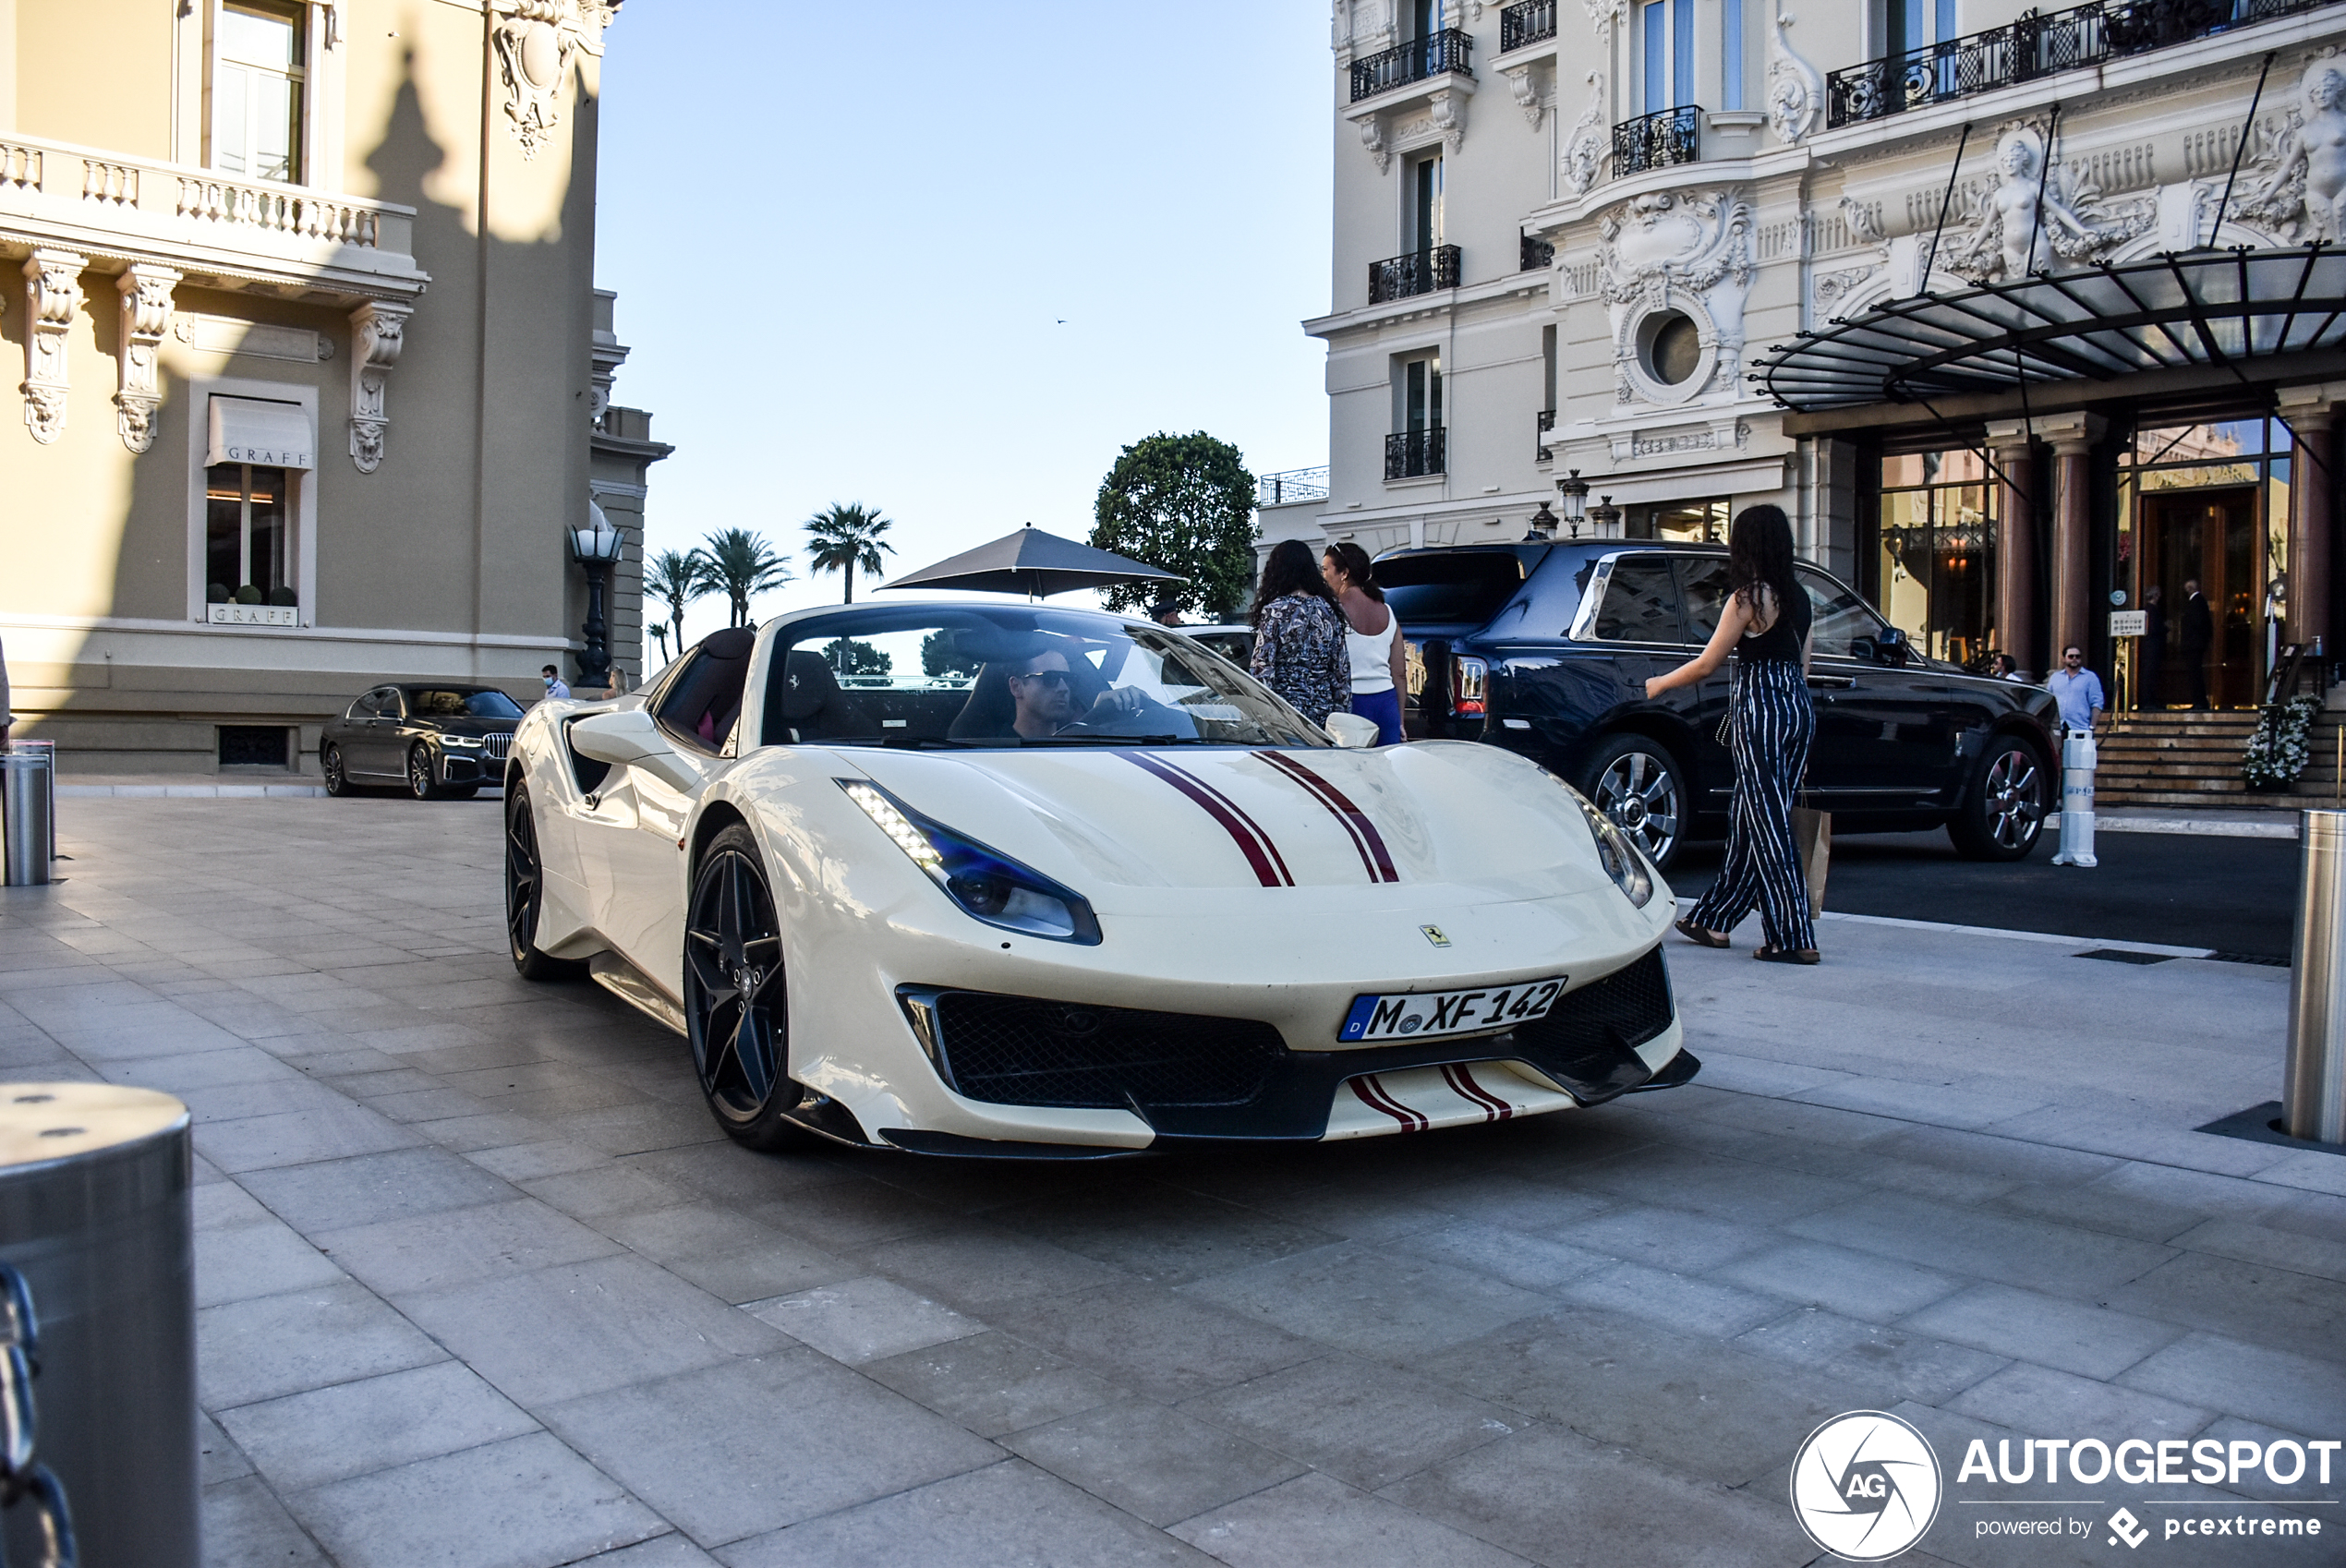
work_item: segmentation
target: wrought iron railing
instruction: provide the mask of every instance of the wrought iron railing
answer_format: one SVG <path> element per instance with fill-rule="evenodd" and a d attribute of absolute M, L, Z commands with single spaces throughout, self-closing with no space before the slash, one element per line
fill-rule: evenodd
<path fill-rule="evenodd" d="M 1257 507 L 1266 507 L 1309 500 L 1324 500 L 1328 495 L 1329 469 L 1325 464 L 1317 467 L 1265 474 L 1258 476 Z"/>
<path fill-rule="evenodd" d="M 1447 29 L 1353 62 L 1350 67 L 1350 100 L 1355 103 L 1389 90 L 1447 73 L 1471 77 L 1471 38 L 1460 30 Z"/>
<path fill-rule="evenodd" d="M 2100 0 L 2071 9 L 2021 18 L 2012 23 L 1832 72 L 1827 77 L 1827 122 L 1829 128 L 1859 123 L 2212 35 L 2259 21 L 2309 10 L 2333 0 Z"/>
<path fill-rule="evenodd" d="M 1552 242 L 1527 233 L 1519 235 L 1519 271 L 1543 270 L 1553 265 L 1554 258 L 1554 247 Z"/>
<path fill-rule="evenodd" d="M 1506 6 L 1501 11 L 1500 47 L 1503 53 L 1530 43 L 1553 39 L 1556 33 L 1556 0 L 1525 0 L 1521 4 Z"/>
<path fill-rule="evenodd" d="M 1550 461 L 1552 457 L 1551 446 L 1548 438 L 1554 427 L 1556 410 L 1546 409 L 1538 412 L 1536 427 L 1537 436 L 1536 447 L 1537 460 L 1542 462 Z"/>
<path fill-rule="evenodd" d="M 1616 124 L 1613 129 L 1613 173 L 1615 178 L 1644 171 L 1695 162 L 1699 156 L 1699 126 L 1701 111 L 1699 106 L 1687 105 L 1662 110 Z"/>
<path fill-rule="evenodd" d="M 1369 300 L 1372 305 L 1457 287 L 1460 280 L 1460 250 L 1457 245 L 1445 245 L 1374 262 L 1369 264 Z"/>
<path fill-rule="evenodd" d="M 1385 478 L 1391 480 L 1442 475 L 1445 472 L 1445 431 L 1444 427 L 1434 426 L 1387 435 L 1385 452 Z"/>

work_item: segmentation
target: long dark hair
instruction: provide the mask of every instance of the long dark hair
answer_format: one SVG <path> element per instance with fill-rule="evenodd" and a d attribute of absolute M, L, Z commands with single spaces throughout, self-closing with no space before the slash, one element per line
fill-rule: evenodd
<path fill-rule="evenodd" d="M 1729 577 L 1731 592 L 1751 609 L 1757 609 L 1759 586 L 1765 585 L 1774 597 L 1779 614 L 1802 591 L 1794 572 L 1795 546 L 1790 522 L 1782 509 L 1769 503 L 1747 508 L 1734 518 L 1729 539 Z"/>
<path fill-rule="evenodd" d="M 1335 596 L 1322 576 L 1314 555 L 1303 541 L 1290 538 L 1275 546 L 1264 565 L 1251 617 L 1252 624 L 1259 630 L 1265 607 L 1289 594 L 1302 593 L 1336 606 Z"/>
<path fill-rule="evenodd" d="M 1348 580 L 1350 585 L 1376 602 L 1385 603 L 1385 594 L 1374 580 L 1373 561 L 1364 549 L 1352 541 L 1343 541 L 1328 547 L 1323 553 Z"/>

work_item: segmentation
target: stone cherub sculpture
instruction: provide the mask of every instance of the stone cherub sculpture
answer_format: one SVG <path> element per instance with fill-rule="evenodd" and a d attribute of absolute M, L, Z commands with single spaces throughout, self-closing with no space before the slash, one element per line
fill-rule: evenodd
<path fill-rule="evenodd" d="M 1980 283 L 2013 281 L 2050 265 L 2055 257 L 2071 259 L 2090 259 L 2113 248 L 2146 229 L 2154 213 L 2106 211 L 2090 186 L 2069 191 L 2060 170 L 2045 171 L 2045 149 L 2036 127 L 2023 124 L 2006 128 L 1997 142 L 1995 183 L 1985 196 L 1974 228 L 1954 246 L 1946 263 L 1952 271 Z"/>
<path fill-rule="evenodd" d="M 2302 81 L 2302 108 L 2292 112 L 2275 146 L 2273 166 L 2237 210 L 2242 217 L 2273 226 L 2285 239 L 2346 240 L 2346 64 L 2328 52 L 2311 61 Z"/>

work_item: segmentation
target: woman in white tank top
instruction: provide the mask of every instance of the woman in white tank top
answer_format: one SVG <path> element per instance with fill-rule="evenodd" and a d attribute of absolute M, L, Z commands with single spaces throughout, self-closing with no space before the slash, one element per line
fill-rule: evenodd
<path fill-rule="evenodd" d="M 1401 627 L 1374 580 L 1373 564 L 1361 547 L 1348 541 L 1328 548 L 1323 556 L 1322 573 L 1336 595 L 1346 622 L 1346 644 L 1352 677 L 1351 712 L 1379 725 L 1378 745 L 1399 743 L 1406 739 L 1402 727 L 1400 698 L 1406 666 Z"/>

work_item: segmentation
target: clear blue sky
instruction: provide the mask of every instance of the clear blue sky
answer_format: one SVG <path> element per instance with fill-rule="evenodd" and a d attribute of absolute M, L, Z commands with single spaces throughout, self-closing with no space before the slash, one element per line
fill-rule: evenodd
<path fill-rule="evenodd" d="M 833 500 L 876 506 L 895 521 L 892 571 L 910 570 L 1031 523 L 1073 537 L 1089 533 L 1094 492 L 1122 446 L 1149 434 L 1203 429 L 1236 444 L 1257 473 L 1325 462 L 1324 352 L 1297 324 L 1328 308 L 1331 71 L 1324 6 L 1222 0 L 1145 6 L 1047 0 L 1021 6 L 630 0 L 609 32 L 602 73 L 598 281 L 618 291 L 618 332 L 634 352 L 617 378 L 616 401 L 652 411 L 654 434 L 678 450 L 650 473 L 649 546 L 683 549 L 719 525 L 760 528 L 792 554 L 801 580 L 756 603 L 758 615 L 840 598 L 840 578 L 806 573 L 799 524 Z M 695 607 L 689 637 L 723 623 L 721 599 Z"/>

